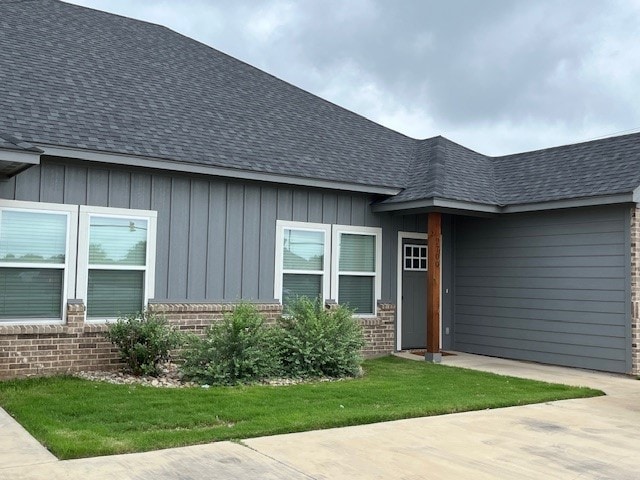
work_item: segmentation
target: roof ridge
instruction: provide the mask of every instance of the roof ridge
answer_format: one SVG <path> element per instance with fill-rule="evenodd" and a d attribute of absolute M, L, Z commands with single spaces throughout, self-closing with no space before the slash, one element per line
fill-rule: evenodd
<path fill-rule="evenodd" d="M 440 135 L 435 137 L 434 154 L 433 160 L 430 164 L 429 172 L 432 173 L 433 181 L 433 191 L 434 195 L 442 195 L 444 191 L 444 183 L 446 179 L 446 165 L 449 154 L 447 139 Z"/>
<path fill-rule="evenodd" d="M 491 182 L 493 191 L 493 195 L 494 203 L 498 206 L 504 206 L 502 199 L 502 195 L 501 184 L 498 182 L 496 174 L 496 163 L 492 157 L 486 157 L 490 168 L 489 169 L 491 177 Z"/>
<path fill-rule="evenodd" d="M 442 135 L 438 135 L 434 137 L 431 138 L 437 138 L 441 139 L 449 144 L 451 144 L 463 149 L 469 152 L 486 157 L 488 157 L 487 155 L 472 149 L 462 144 L 452 140 Z"/>
<path fill-rule="evenodd" d="M 632 137 L 640 137 L 640 132 L 636 132 L 623 135 L 615 135 L 597 139 L 575 142 L 576 143 L 565 144 L 548 147 L 503 155 L 495 156 L 490 156 L 488 157 L 494 160 L 501 159 L 506 159 L 510 157 L 515 157 L 537 153 L 541 153 L 549 151 L 565 149 L 578 146 L 585 146 L 591 144 L 603 144 L 612 141 L 619 141 L 622 139 Z"/>
<path fill-rule="evenodd" d="M 111 12 L 105 10 L 101 10 L 93 6 L 81 5 L 61 0 L 13 0 L 15 1 L 4 2 L 0 2 L 1 3 L 18 3 L 26 1 L 41 2 L 46 2 L 46 1 L 54 3 L 62 4 L 68 7 L 90 10 L 102 14 L 114 16 L 124 19 L 131 22 L 137 22 L 173 31 L 172 29 L 161 24 L 150 21 L 126 16 L 122 14 Z"/>

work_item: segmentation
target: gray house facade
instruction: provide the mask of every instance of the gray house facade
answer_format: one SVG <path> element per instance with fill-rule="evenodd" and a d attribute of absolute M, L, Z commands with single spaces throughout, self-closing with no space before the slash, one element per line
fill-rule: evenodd
<path fill-rule="evenodd" d="M 441 137 L 419 140 L 406 137 L 312 95 L 222 53 L 162 27 L 52 0 L 0 4 L 0 128 L 0 377 L 114 367 L 118 355 L 102 337 L 109 320 L 144 309 L 162 313 L 185 330 L 201 331 L 240 301 L 251 301 L 270 319 L 277 317 L 293 297 L 305 295 L 352 306 L 363 326 L 367 342 L 364 354 L 375 355 L 410 349 L 426 349 L 428 359 L 436 360 L 444 349 L 622 373 L 640 374 L 638 339 L 638 250 L 637 189 L 640 184 L 640 135 L 630 135 L 500 157 L 487 157 Z"/>

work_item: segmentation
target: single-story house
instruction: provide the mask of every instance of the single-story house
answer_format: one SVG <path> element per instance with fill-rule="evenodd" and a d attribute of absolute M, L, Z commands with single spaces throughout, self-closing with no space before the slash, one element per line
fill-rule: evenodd
<path fill-rule="evenodd" d="M 384 127 L 167 28 L 53 0 L 0 1 L 0 361 L 0 377 L 107 367 L 117 364 L 117 354 L 102 337 L 108 320 L 145 308 L 163 314 L 184 329 L 201 330 L 241 300 L 253 302 L 267 317 L 274 318 L 294 295 L 316 296 L 353 307 L 365 330 L 367 355 L 426 348 L 428 359 L 437 360 L 443 349 L 639 375 L 639 245 L 640 135 L 635 134 L 499 157 L 484 156 L 440 136 L 418 141 Z"/>

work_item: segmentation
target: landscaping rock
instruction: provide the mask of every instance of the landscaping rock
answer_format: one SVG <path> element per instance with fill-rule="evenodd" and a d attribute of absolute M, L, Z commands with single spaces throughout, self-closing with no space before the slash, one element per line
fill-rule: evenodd
<path fill-rule="evenodd" d="M 181 388 L 194 387 L 209 388 L 209 385 L 199 385 L 194 382 L 189 382 L 184 380 L 176 365 L 172 363 L 167 363 L 160 369 L 160 373 L 157 377 L 147 376 L 136 376 L 132 374 L 120 372 L 90 371 L 84 371 L 73 373 L 76 377 L 92 381 L 101 381 L 113 384 L 138 385 L 160 388 Z M 263 385 L 276 386 L 284 386 L 315 382 L 328 382 L 344 380 L 346 378 L 337 378 L 324 377 L 320 378 L 309 379 L 295 378 L 279 378 L 265 379 L 259 383 Z"/>
<path fill-rule="evenodd" d="M 74 376 L 88 380 L 95 381 L 101 381 L 113 384 L 140 385 L 161 388 L 179 388 L 194 387 L 198 385 L 192 382 L 183 381 L 176 365 L 169 362 L 163 366 L 158 377 L 146 376 L 137 376 L 121 372 L 87 371 L 77 372 Z"/>

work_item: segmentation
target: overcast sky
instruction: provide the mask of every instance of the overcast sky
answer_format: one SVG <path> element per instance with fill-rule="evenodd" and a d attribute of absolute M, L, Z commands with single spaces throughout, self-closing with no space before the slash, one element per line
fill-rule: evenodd
<path fill-rule="evenodd" d="M 302 0 L 183 0 L 74 0 L 70 2 L 160 24 L 211 46 L 377 122 L 415 138 L 427 138 L 439 134 L 485 154 L 498 155 L 593 139 L 619 132 L 640 131 L 640 0 Z"/>

